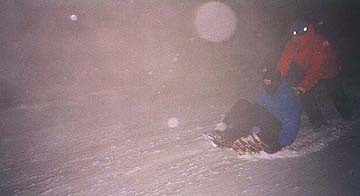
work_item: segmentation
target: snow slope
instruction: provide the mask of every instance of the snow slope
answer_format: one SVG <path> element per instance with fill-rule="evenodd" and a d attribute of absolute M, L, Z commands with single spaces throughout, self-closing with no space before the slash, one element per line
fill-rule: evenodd
<path fill-rule="evenodd" d="M 354 136 L 357 126 L 356 122 L 346 123 L 334 120 L 319 132 L 313 132 L 308 126 L 305 118 L 301 134 L 294 145 L 274 155 L 261 154 L 254 156 L 240 157 L 232 151 L 213 148 L 202 136 L 203 132 L 213 128 L 221 116 L 221 112 L 215 112 L 204 119 L 188 120 L 188 125 L 179 118 L 180 124 L 178 128 L 169 128 L 162 124 L 153 123 L 146 126 L 134 126 L 134 122 L 128 124 L 120 108 L 112 108 L 114 101 L 108 102 L 118 95 L 114 91 L 92 93 L 87 96 L 61 102 L 52 102 L 34 105 L 23 105 L 7 109 L 1 113 L 0 168 L 0 195 L 285 195 L 359 195 L 359 190 L 356 186 L 359 181 L 358 134 Z"/>
<path fill-rule="evenodd" d="M 292 1 L 269 1 L 265 0 L 249 1 L 229 0 L 223 1 L 234 13 L 222 13 L 221 18 L 217 17 L 219 9 L 212 7 L 208 11 L 216 15 L 205 21 L 203 17 L 207 12 L 197 14 L 205 1 L 184 0 L 180 1 L 153 0 L 149 1 L 50 1 L 35 0 L 31 1 L 0 1 L 1 46 L 0 85 L 0 195 L 187 195 L 225 195 L 328 196 L 359 195 L 359 122 L 343 123 L 333 116 L 329 126 L 316 133 L 311 130 L 305 117 L 300 135 L 293 146 L 271 156 L 264 154 L 248 157 L 239 157 L 232 151 L 215 149 L 203 139 L 202 133 L 214 127 L 240 96 L 254 100 L 262 67 L 276 64 L 290 23 L 301 5 L 311 8 L 319 7 L 324 1 L 305 1 L 299 4 Z M 345 44 L 350 44 L 357 35 L 355 30 L 353 36 L 346 34 Z M 230 27 L 221 33 L 217 25 Z M 173 128 L 168 127 L 169 118 L 177 118 L 170 123 Z M 220 4 L 220 10 L 231 10 Z"/>

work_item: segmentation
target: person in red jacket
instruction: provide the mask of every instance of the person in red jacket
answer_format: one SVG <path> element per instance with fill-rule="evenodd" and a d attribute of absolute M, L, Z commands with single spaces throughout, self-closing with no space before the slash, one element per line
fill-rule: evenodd
<path fill-rule="evenodd" d="M 321 35 L 315 31 L 314 25 L 305 21 L 297 21 L 291 28 L 291 38 L 287 41 L 286 46 L 281 56 L 277 66 L 283 78 L 287 79 L 289 84 L 292 86 L 296 94 L 300 96 L 300 101 L 311 122 L 314 127 L 318 128 L 326 124 L 326 121 L 322 115 L 313 93 L 315 88 L 319 83 L 319 81 L 324 80 L 330 97 L 333 101 L 338 111 L 344 119 L 350 120 L 352 117 L 352 107 L 346 95 L 342 86 L 342 80 L 339 73 L 341 69 L 341 66 L 333 46 Z"/>

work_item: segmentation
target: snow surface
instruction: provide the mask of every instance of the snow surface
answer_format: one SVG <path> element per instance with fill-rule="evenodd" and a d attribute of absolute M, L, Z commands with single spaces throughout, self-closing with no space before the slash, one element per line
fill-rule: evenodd
<path fill-rule="evenodd" d="M 31 104 L 10 108 L 1 113 L 0 168 L 0 192 L 4 195 L 356 195 L 348 182 L 358 172 L 357 167 L 349 162 L 355 155 L 342 149 L 347 149 L 352 128 L 356 123 L 344 123 L 338 120 L 332 120 L 329 125 L 318 132 L 311 130 L 304 119 L 305 123 L 295 144 L 273 155 L 263 154 L 239 157 L 234 151 L 214 148 L 202 136 L 202 132 L 215 128 L 219 119 L 213 115 L 214 118 L 170 129 L 166 125 L 138 126 L 123 124 L 123 117 L 111 109 L 111 105 L 104 104 L 106 100 L 113 100 L 117 95 L 115 91 L 92 92 L 88 96 L 62 102 L 54 102 L 43 104 Z M 333 150 L 333 144 L 340 146 Z"/>
<path fill-rule="evenodd" d="M 311 130 L 305 117 L 300 135 L 293 145 L 274 155 L 261 154 L 254 156 L 239 157 L 234 151 L 213 148 L 202 136 L 203 132 L 212 130 L 239 97 L 253 100 L 263 66 L 275 65 L 289 24 L 299 9 L 292 1 L 236 1 L 230 0 L 207 4 L 203 1 L 186 0 L 178 1 L 153 0 L 149 1 L 52 1 L 35 0 L 31 1 L 0 1 L 1 44 L 0 113 L 0 195 L 119 195 L 124 196 L 183 195 L 328 196 L 360 195 L 359 122 L 345 123 L 332 116 L 328 126 L 316 133 Z M 326 1 L 307 1 L 310 8 Z M 175 126 L 169 127 L 169 118 L 177 118 Z M 344 40 L 354 43 L 351 36 Z"/>

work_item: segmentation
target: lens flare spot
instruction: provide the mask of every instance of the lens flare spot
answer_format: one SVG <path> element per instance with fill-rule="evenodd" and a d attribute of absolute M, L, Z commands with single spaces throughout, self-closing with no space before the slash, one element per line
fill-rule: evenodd
<path fill-rule="evenodd" d="M 228 40 L 233 34 L 236 29 L 237 20 L 236 16 L 231 8 L 224 4 L 220 2 L 212 1 L 214 2 L 209 2 L 202 5 L 197 11 L 194 23 L 199 36 L 204 39 L 211 42 L 220 42 Z"/>

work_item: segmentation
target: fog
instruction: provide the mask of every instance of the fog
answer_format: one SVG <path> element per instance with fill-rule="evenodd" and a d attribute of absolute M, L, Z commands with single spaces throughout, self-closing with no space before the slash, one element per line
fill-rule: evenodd
<path fill-rule="evenodd" d="M 71 140 L 70 137 L 85 138 L 80 146 L 80 152 L 91 152 L 93 145 L 105 147 L 109 141 L 105 139 L 96 143 L 105 127 L 118 126 L 111 134 L 119 138 L 141 137 L 146 133 L 156 136 L 166 129 L 184 129 L 211 125 L 218 121 L 239 97 L 253 99 L 257 92 L 262 68 L 276 65 L 288 35 L 288 27 L 298 16 L 307 16 L 324 23 L 322 31 L 337 42 L 341 53 L 346 59 L 352 77 L 357 78 L 358 67 L 354 66 L 359 61 L 356 55 L 359 51 L 356 41 L 359 32 L 356 8 L 352 1 L 304 1 L 230 0 L 210 3 L 204 0 L 175 0 L 171 1 L 155 0 L 98 1 L 94 0 L 56 1 L 33 0 L 29 1 L 0 1 L 0 24 L 1 28 L 0 41 L 0 107 L 2 119 L 1 129 L 3 152 L 17 155 L 35 143 L 40 143 L 30 151 L 42 157 L 41 150 L 53 152 L 58 150 L 69 153 L 68 157 L 77 157 L 67 147 L 76 146 L 78 140 Z M 2 170 L 3 175 L 11 179 L 8 184 L 3 185 L 6 193 L 13 194 L 16 189 L 25 190 L 25 193 L 40 193 L 30 189 L 21 189 L 29 180 L 24 179 L 22 184 L 16 184 L 20 177 L 13 176 L 13 161 L 20 160 L 8 158 L 2 162 L 9 165 L 10 171 Z M 22 139 L 17 140 L 11 145 L 6 143 L 7 136 L 16 137 L 24 134 L 31 138 L 15 147 Z M 47 143 L 56 142 L 53 135 L 61 136 L 61 142 L 66 148 L 61 146 L 49 147 Z M 26 151 L 24 156 L 30 159 L 37 156 Z M 50 155 L 49 160 L 59 160 Z M 137 136 L 126 136 L 135 132 Z M 18 162 L 19 167 L 23 168 L 23 163 Z M 67 129 L 68 123 L 72 123 L 71 128 Z M 26 167 L 22 173 L 29 173 Z M 126 159 L 123 155 L 120 160 Z M 137 160 L 142 160 L 141 155 Z M 76 164 L 72 170 L 76 170 Z"/>
<path fill-rule="evenodd" d="M 267 8 L 260 2 L 228 2 L 238 21 L 233 34 L 227 40 L 217 43 L 200 38 L 194 23 L 196 12 L 204 2 L 182 1 L 167 2 L 157 1 L 108 1 L 104 2 L 90 1 L 59 1 L 55 2 L 37 1 L 4 1 L 2 5 L 1 25 L 5 31 L 2 35 L 2 80 L 18 89 L 13 94 L 14 98 L 35 100 L 42 99 L 60 99 L 77 94 L 116 88 L 127 91 L 138 89 L 144 97 L 148 97 L 154 100 L 167 98 L 174 94 L 189 94 L 195 96 L 205 95 L 214 89 L 219 88 L 219 93 L 226 94 L 229 98 L 238 96 L 242 89 L 252 89 L 248 84 L 253 84 L 256 79 L 255 75 L 263 66 L 276 63 L 281 32 L 289 21 L 282 18 L 290 9 L 284 10 L 284 3 Z M 70 19 L 70 15 L 76 15 L 79 19 L 74 22 Z M 265 8 L 267 12 L 260 10 Z"/>
<path fill-rule="evenodd" d="M 129 89 L 144 88 L 144 94 L 154 97 L 159 90 L 165 96 L 181 93 L 185 90 L 194 95 L 198 94 L 212 88 L 234 85 L 222 93 L 231 93 L 227 97 L 237 96 L 242 89 L 249 88 L 255 82 L 256 74 L 262 67 L 276 64 L 289 25 L 294 18 L 306 11 L 313 15 L 317 14 L 320 5 L 325 4 L 322 9 L 330 6 L 321 1 L 310 3 L 293 1 L 278 1 L 274 2 L 260 1 L 227 1 L 226 3 L 236 17 L 236 28 L 232 35 L 224 41 L 216 43 L 203 39 L 197 34 L 195 21 L 197 12 L 204 1 L 175 1 L 171 2 L 153 1 L 108 1 L 104 2 L 92 1 L 61 1 L 51 2 L 36 0 L 27 2 L 17 1 L 3 1 L 1 7 L 2 44 L 1 51 L 2 60 L 1 69 L 1 78 L 11 85 L 20 88 L 14 97 L 37 99 L 47 97 L 56 97 L 62 94 L 70 95 L 113 88 Z M 74 22 L 70 19 L 70 15 L 76 15 L 79 19 Z M 326 13 L 327 18 L 334 16 Z M 304 11 L 304 7 L 311 8 Z"/>

